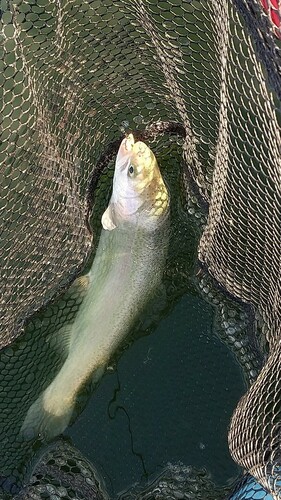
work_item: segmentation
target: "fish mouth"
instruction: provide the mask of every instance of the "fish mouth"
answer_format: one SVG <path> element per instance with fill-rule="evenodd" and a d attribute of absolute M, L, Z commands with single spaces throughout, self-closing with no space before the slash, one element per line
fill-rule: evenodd
<path fill-rule="evenodd" d="M 143 156 L 149 149 L 147 145 L 141 141 L 136 142 L 132 133 L 130 133 L 125 139 L 124 143 L 125 151 L 129 153 L 133 153 L 139 156 Z"/>
<path fill-rule="evenodd" d="M 133 149 L 135 142 L 134 137 L 132 133 L 129 134 L 129 135 L 124 138 L 120 146 L 117 154 L 115 168 L 121 172 L 126 169 L 126 168 L 130 162 Z"/>
<path fill-rule="evenodd" d="M 131 152 L 135 143 L 134 137 L 132 133 L 130 133 L 126 138 L 124 144 L 125 149 L 127 152 Z"/>
<path fill-rule="evenodd" d="M 134 144 L 132 152 L 132 160 L 138 164 L 140 161 L 143 166 L 147 164 L 151 161 L 151 153 L 152 155 L 150 148 L 144 143 L 140 141 L 139 141 Z"/>
<path fill-rule="evenodd" d="M 117 156 L 116 162 L 116 166 L 118 170 L 122 172 L 127 168 L 131 161 L 149 161 L 150 157 L 150 149 L 146 144 L 141 141 L 136 142 L 132 133 L 129 133 L 123 140 L 119 149 Z"/>

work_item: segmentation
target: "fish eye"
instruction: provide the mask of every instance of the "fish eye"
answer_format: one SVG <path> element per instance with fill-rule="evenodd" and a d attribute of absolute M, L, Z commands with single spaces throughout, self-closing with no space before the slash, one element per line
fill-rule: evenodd
<path fill-rule="evenodd" d="M 128 171 L 131 176 L 134 172 L 134 168 L 131 164 L 128 170 Z"/>

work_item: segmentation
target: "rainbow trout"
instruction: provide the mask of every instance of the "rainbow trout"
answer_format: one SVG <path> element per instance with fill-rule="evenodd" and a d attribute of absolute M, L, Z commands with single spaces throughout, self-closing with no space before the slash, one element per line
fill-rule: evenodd
<path fill-rule="evenodd" d="M 142 142 L 135 142 L 131 133 L 121 144 L 117 155 L 114 174 L 112 195 L 108 206 L 102 217 L 102 229 L 99 243 L 92 266 L 88 274 L 82 278 L 87 287 L 83 301 L 73 323 L 62 328 L 58 333 L 63 339 L 67 338 L 67 357 L 62 367 L 52 382 L 29 408 L 21 430 L 27 440 L 39 436 L 48 440 L 64 431 L 70 421 L 78 392 L 86 381 L 92 376 L 94 384 L 98 382 L 118 346 L 131 329 L 137 316 L 143 309 L 161 282 L 167 248 L 169 228 L 169 196 L 153 152 Z"/>

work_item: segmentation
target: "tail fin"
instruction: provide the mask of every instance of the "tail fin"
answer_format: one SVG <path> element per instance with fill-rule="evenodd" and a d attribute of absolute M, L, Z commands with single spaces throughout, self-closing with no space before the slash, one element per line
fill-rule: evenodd
<path fill-rule="evenodd" d="M 65 401 L 61 401 L 55 412 L 51 410 L 55 407 L 55 403 L 52 402 L 50 394 L 47 400 L 45 390 L 30 407 L 21 428 L 21 433 L 25 440 L 31 440 L 37 437 L 48 441 L 60 434 L 65 430 L 69 423 L 74 409 L 74 401 L 70 403 Z"/>
<path fill-rule="evenodd" d="M 45 440 L 49 440 L 62 433 L 69 424 L 75 405 L 75 398 L 73 393 L 71 397 L 65 386 L 60 384 L 60 376 L 63 371 L 63 366 L 58 374 L 47 388 L 30 407 L 21 428 L 21 434 L 25 440 L 30 440 L 39 437 Z M 57 333 L 47 339 L 54 349 L 60 349 L 64 361 L 68 358 L 73 332 L 73 322 L 61 327 Z M 66 293 L 66 297 L 74 300 L 79 305 L 86 295 L 90 283 L 89 273 L 76 279 Z"/>

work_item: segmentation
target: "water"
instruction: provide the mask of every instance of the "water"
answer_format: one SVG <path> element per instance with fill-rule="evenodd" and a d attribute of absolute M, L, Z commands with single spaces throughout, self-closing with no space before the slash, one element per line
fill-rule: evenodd
<path fill-rule="evenodd" d="M 194 284 L 195 266 L 199 233 L 194 227 L 194 208 L 191 216 L 183 209 L 180 190 L 180 170 L 181 154 L 173 143 L 165 149 L 160 145 L 158 150 L 162 152 L 161 167 L 171 194 L 171 237 L 162 290 L 138 323 L 134 332 L 135 341 L 122 353 L 116 369 L 104 376 L 99 386 L 91 396 L 85 409 L 75 423 L 64 433 L 72 439 L 74 444 L 98 469 L 103 476 L 112 499 L 135 482 L 160 471 L 168 463 L 190 465 L 207 469 L 216 483 L 223 485 L 237 476 L 238 469 L 230 457 L 227 445 L 227 430 L 232 412 L 245 389 L 241 372 L 231 352 L 213 332 L 214 310 L 199 295 Z M 73 320 L 80 303 L 69 291 L 34 316 L 27 325 L 25 334 L 0 354 L 1 421 L 0 428 L 2 453 L 0 461 L 0 474 L 8 491 L 19 488 L 29 462 L 43 443 L 22 441 L 19 434 L 22 423 L 31 404 L 53 379 L 63 361 L 58 331 L 64 323 Z M 97 229 L 110 192 L 113 168 L 102 175 L 95 199 L 95 218 L 93 226 Z"/>
<path fill-rule="evenodd" d="M 199 297 L 185 294 L 167 317 L 162 320 L 152 335 L 137 340 L 122 356 L 115 373 L 105 376 L 96 392 L 91 398 L 85 410 L 76 422 L 67 432 L 75 444 L 97 467 L 104 477 L 109 491 L 114 499 L 116 494 L 144 476 L 154 473 L 167 463 L 181 463 L 205 468 L 210 471 L 216 483 L 223 484 L 237 475 L 238 468 L 230 457 L 227 445 L 227 431 L 231 415 L 238 400 L 245 390 L 240 370 L 228 348 L 212 333 L 213 309 Z"/>
<path fill-rule="evenodd" d="M 164 279 L 166 307 L 156 311 L 156 328 L 149 328 L 150 335 L 139 338 L 121 356 L 116 371 L 104 377 L 99 387 L 91 397 L 86 408 L 74 425 L 66 431 L 74 443 L 98 468 L 104 477 L 112 498 L 133 483 L 159 471 L 168 463 L 181 463 L 207 469 L 216 483 L 223 485 L 237 476 L 239 469 L 230 457 L 227 444 L 227 431 L 232 413 L 245 388 L 240 369 L 231 352 L 219 339 L 213 330 L 214 309 L 199 296 L 194 285 L 195 266 L 199 233 L 194 228 L 194 219 L 188 217 L 182 207 L 180 192 L 180 158 L 177 154 L 177 148 L 170 145 L 167 151 L 161 144 L 161 168 L 171 195 L 171 209 L 172 227 L 169 252 Z M 137 327 L 139 337 L 145 329 L 142 324 Z M 149 318 L 151 310 L 143 319 Z"/>

